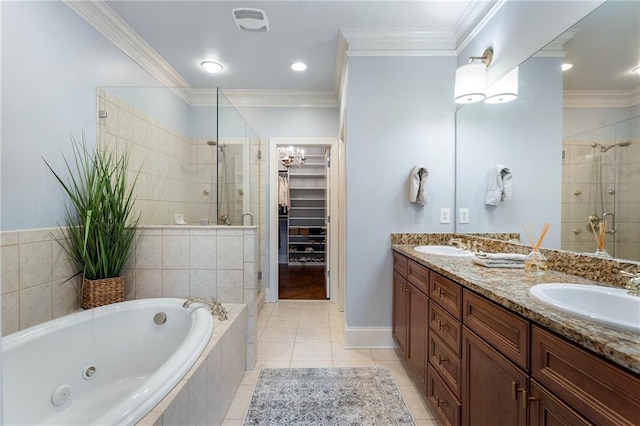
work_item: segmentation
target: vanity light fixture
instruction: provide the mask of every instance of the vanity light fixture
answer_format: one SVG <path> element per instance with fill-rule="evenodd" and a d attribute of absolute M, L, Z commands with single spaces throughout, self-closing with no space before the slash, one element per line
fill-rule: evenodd
<path fill-rule="evenodd" d="M 487 89 L 485 103 L 506 103 L 517 99 L 518 95 L 518 85 L 519 67 L 517 67 L 504 76 Z"/>
<path fill-rule="evenodd" d="M 209 60 L 201 62 L 201 67 L 206 71 L 210 73 L 218 73 L 222 71 L 223 70 L 223 66 L 219 63 L 214 61 L 207 61 Z"/>
<path fill-rule="evenodd" d="M 562 63 L 561 68 L 561 69 L 563 72 L 568 70 L 572 68 L 573 68 L 573 64 L 569 63 Z"/>
<path fill-rule="evenodd" d="M 461 104 L 472 103 L 481 101 L 486 98 L 486 74 L 487 68 L 491 63 L 493 56 L 493 50 L 489 48 L 484 51 L 483 56 L 479 57 L 470 57 L 468 64 L 459 67 L 456 71 L 454 95 L 455 102 Z"/>
<path fill-rule="evenodd" d="M 296 63 L 292 63 L 291 66 L 290 66 L 293 71 L 295 71 L 299 72 L 304 71 L 307 69 L 307 65 L 305 63 L 301 62 L 294 62 Z"/>

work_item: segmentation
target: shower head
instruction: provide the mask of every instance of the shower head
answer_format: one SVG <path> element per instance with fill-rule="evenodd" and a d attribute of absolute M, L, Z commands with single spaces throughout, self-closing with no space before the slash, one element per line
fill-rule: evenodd
<path fill-rule="evenodd" d="M 606 152 L 611 149 L 615 147 L 625 147 L 630 145 L 632 143 L 629 141 L 625 141 L 615 144 L 614 144 L 607 146 L 602 146 L 601 149 L 602 152 Z"/>

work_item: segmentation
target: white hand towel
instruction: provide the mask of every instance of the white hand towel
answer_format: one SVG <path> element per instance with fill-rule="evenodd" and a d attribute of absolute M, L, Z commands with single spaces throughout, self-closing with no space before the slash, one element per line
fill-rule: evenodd
<path fill-rule="evenodd" d="M 516 268 L 520 269 L 524 268 L 524 261 L 506 260 L 495 260 L 475 257 L 472 260 L 473 263 L 482 266 L 490 268 Z"/>
<path fill-rule="evenodd" d="M 417 203 L 423 206 L 427 203 L 426 188 L 426 179 L 428 175 L 428 171 L 425 166 L 421 165 L 415 165 L 412 170 L 410 175 L 409 182 L 409 190 L 408 195 L 410 203 Z"/>
<path fill-rule="evenodd" d="M 476 256 L 483 259 L 500 260 L 523 261 L 525 260 L 526 256 L 525 254 L 507 253 L 477 253 Z"/>
<path fill-rule="evenodd" d="M 487 181 L 487 189 L 485 199 L 485 204 L 496 206 L 502 201 L 512 200 L 512 174 L 509 168 L 501 164 L 496 164 L 489 169 Z"/>

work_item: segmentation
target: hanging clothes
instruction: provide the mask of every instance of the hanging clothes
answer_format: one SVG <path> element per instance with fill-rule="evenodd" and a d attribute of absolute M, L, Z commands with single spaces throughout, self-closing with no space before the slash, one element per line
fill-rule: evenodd
<path fill-rule="evenodd" d="M 290 199 L 289 180 L 289 176 L 278 176 L 278 204 L 280 208 L 281 206 L 283 210 L 286 214 L 290 207 Z"/>

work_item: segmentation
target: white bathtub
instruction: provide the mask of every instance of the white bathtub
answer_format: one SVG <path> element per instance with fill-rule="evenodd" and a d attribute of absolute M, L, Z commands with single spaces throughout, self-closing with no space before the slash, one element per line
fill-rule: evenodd
<path fill-rule="evenodd" d="M 198 358 L 209 341 L 213 327 L 213 320 L 209 310 L 193 305 L 188 309 L 182 307 L 184 299 L 161 298 L 129 301 L 76 313 L 6 336 L 2 340 L 3 425 L 133 425 L 155 406 L 180 380 Z M 154 315 L 160 312 L 166 313 L 166 323 L 159 325 L 155 324 Z M 96 370 L 91 378 L 85 378 L 92 365 Z"/>

